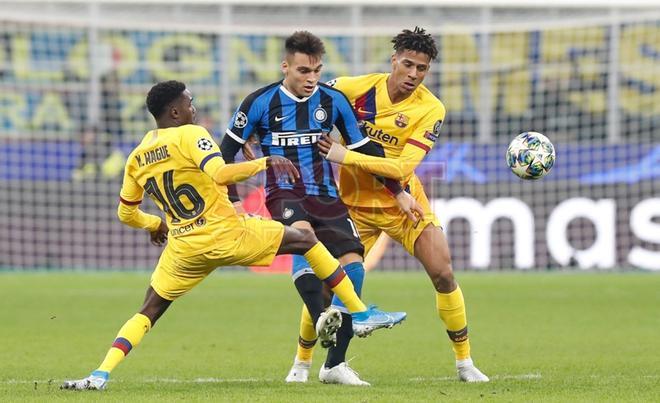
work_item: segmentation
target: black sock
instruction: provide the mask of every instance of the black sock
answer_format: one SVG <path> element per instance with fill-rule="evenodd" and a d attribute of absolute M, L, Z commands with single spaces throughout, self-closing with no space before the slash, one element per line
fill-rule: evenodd
<path fill-rule="evenodd" d="M 337 345 L 329 348 L 325 366 L 327 368 L 331 368 L 345 361 L 346 359 L 346 353 L 348 349 L 350 341 L 353 336 L 352 322 L 352 318 L 350 314 L 342 313 L 342 324 L 337 333 Z"/>
<path fill-rule="evenodd" d="M 298 292 L 307 308 L 312 318 L 314 325 L 316 325 L 319 317 L 324 310 L 324 301 L 322 293 L 322 283 L 320 279 L 313 274 L 304 274 L 296 279 L 294 283 Z"/>

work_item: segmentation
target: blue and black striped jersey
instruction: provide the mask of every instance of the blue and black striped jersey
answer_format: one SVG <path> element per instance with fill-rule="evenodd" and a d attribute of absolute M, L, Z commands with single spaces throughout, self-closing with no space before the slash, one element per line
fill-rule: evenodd
<path fill-rule="evenodd" d="M 348 149 L 355 149 L 370 141 L 369 137 L 364 134 L 358 124 L 353 108 L 343 93 L 329 86 L 320 83 L 309 97 L 299 98 L 287 90 L 280 81 L 257 90 L 246 97 L 234 114 L 226 135 L 240 144 L 244 144 L 253 133 L 259 138 L 264 155 L 280 155 L 292 161 L 300 171 L 301 177 L 295 184 L 277 180 L 271 167 L 267 170 L 266 189 L 267 194 L 274 189 L 292 189 L 308 195 L 338 197 L 337 186 L 335 182 L 331 164 L 320 155 L 316 142 L 321 135 L 329 133 L 335 125 Z"/>

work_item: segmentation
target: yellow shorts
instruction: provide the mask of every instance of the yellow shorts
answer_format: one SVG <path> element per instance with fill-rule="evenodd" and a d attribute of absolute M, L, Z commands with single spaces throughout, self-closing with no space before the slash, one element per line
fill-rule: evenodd
<path fill-rule="evenodd" d="M 284 226 L 278 222 L 258 217 L 241 216 L 240 235 L 234 239 L 222 240 L 216 249 L 193 256 L 181 256 L 174 253 L 169 248 L 165 249 L 151 278 L 151 285 L 158 295 L 169 300 L 174 300 L 193 288 L 215 269 L 222 266 L 267 266 L 271 264 L 280 246 L 284 232 Z"/>
<path fill-rule="evenodd" d="M 410 254 L 414 256 L 414 246 L 415 242 L 424 229 L 430 224 L 440 227 L 440 222 L 432 211 L 427 197 L 422 187 L 418 186 L 413 188 L 412 195 L 424 210 L 424 216 L 415 224 L 400 210 L 398 206 L 385 208 L 364 207 L 348 206 L 349 213 L 356 226 L 362 242 L 365 248 L 365 257 L 369 252 L 383 231 L 390 237 L 401 244 Z"/>

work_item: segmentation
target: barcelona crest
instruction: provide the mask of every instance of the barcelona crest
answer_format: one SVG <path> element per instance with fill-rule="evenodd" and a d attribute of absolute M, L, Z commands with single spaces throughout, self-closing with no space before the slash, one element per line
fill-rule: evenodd
<path fill-rule="evenodd" d="M 397 127 L 404 128 L 408 125 L 409 118 L 403 114 L 402 113 L 398 113 L 396 118 L 395 119 L 395 123 Z"/>

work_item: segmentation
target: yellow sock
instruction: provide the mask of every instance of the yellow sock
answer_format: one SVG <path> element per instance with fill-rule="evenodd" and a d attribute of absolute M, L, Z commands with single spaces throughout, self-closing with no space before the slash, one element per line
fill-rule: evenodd
<path fill-rule="evenodd" d="M 441 293 L 436 293 L 436 304 L 439 315 L 446 327 L 457 360 L 465 359 L 470 357 L 470 346 L 468 336 L 468 332 L 464 299 L 461 289 L 457 286 L 455 290 L 447 294 Z"/>
<path fill-rule="evenodd" d="M 319 242 L 314 246 L 304 255 L 316 275 L 330 287 L 351 313 L 365 311 L 367 308 L 355 292 L 352 282 L 338 262 L 329 252 L 321 242 Z"/>
<path fill-rule="evenodd" d="M 310 314 L 306 306 L 303 304 L 301 315 L 300 327 L 300 331 L 296 356 L 297 360 L 308 362 L 312 360 L 314 348 L 317 338 L 315 327 Z"/>
<path fill-rule="evenodd" d="M 120 363 L 131 350 L 131 349 L 139 344 L 143 337 L 151 329 L 151 322 L 147 316 L 137 313 L 122 326 L 112 346 L 107 353 L 103 361 L 97 370 L 99 371 L 110 372 Z"/>

